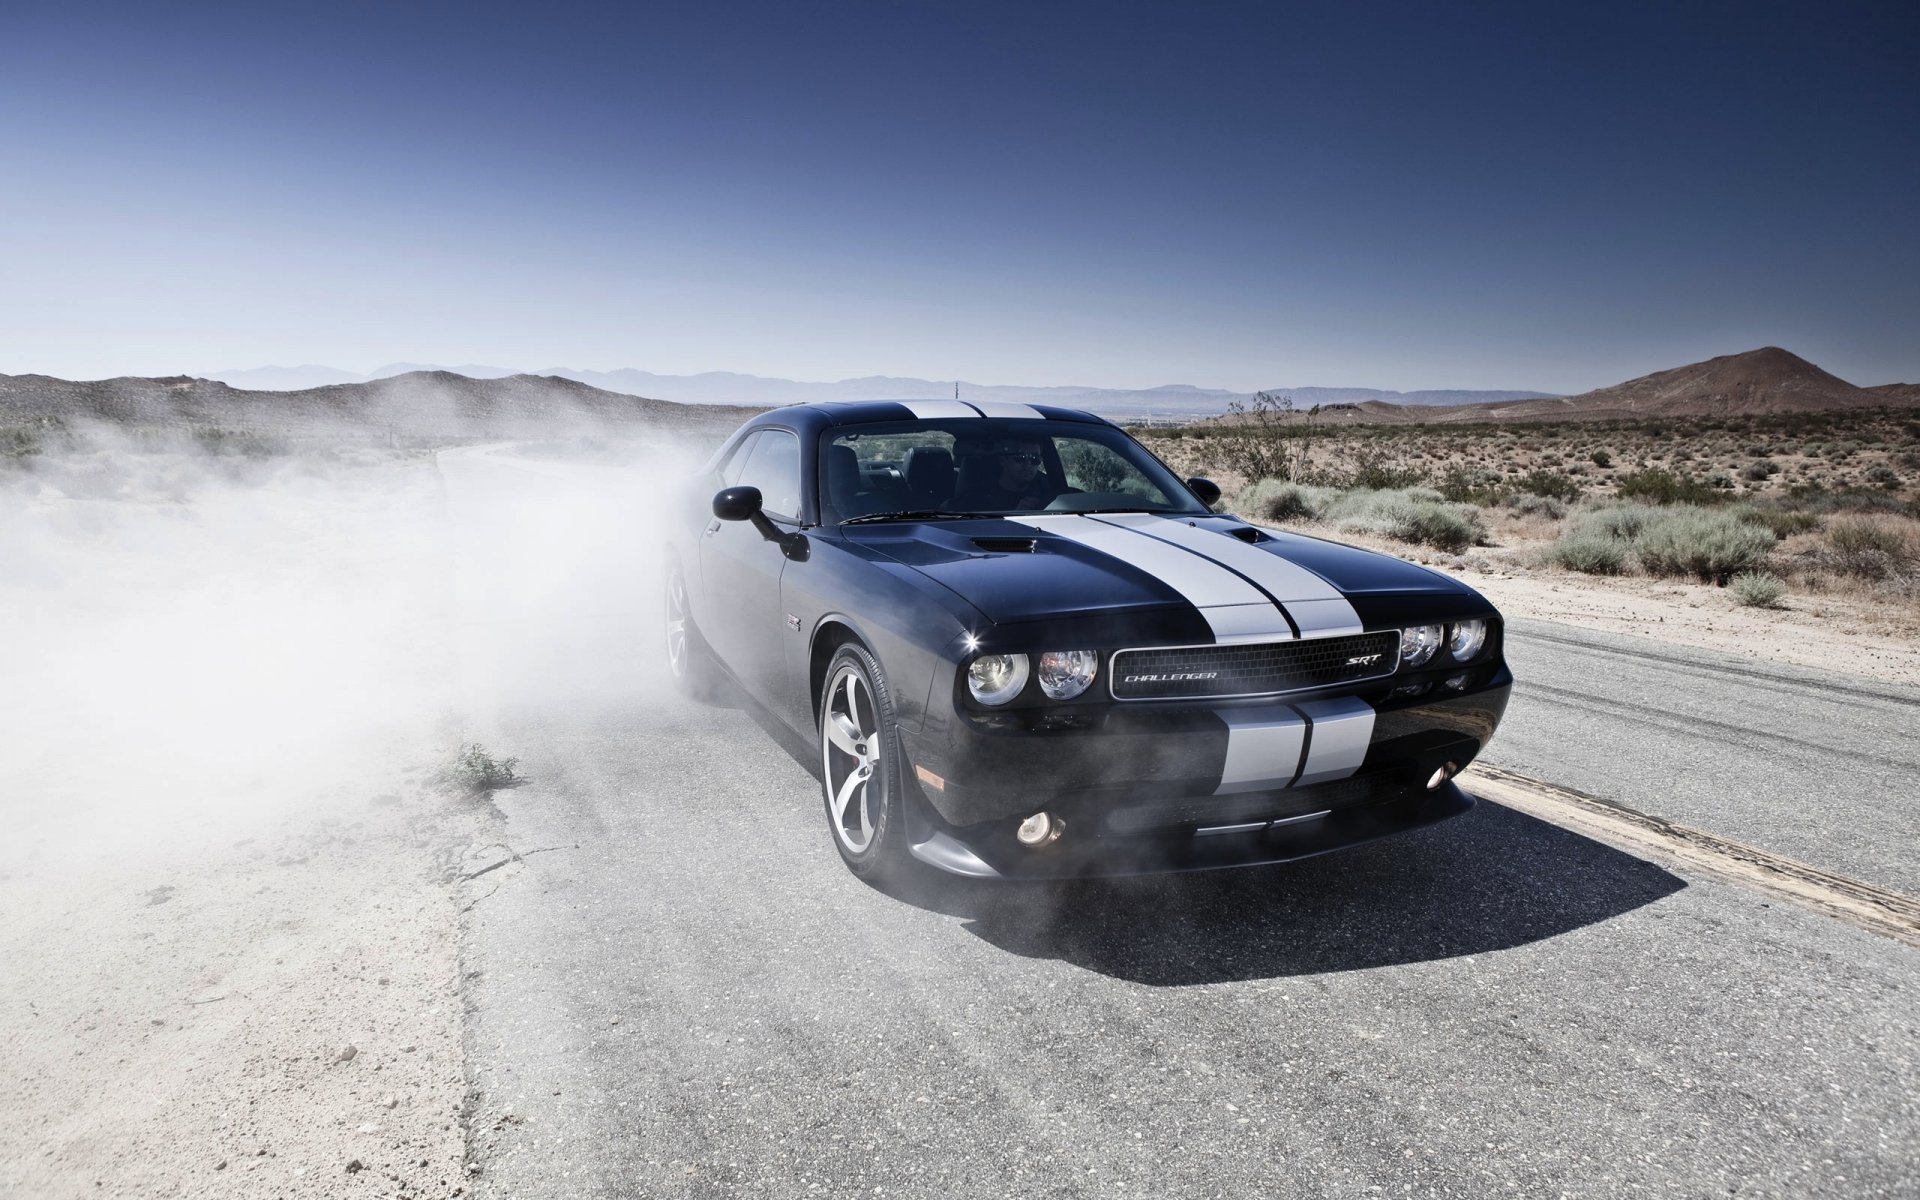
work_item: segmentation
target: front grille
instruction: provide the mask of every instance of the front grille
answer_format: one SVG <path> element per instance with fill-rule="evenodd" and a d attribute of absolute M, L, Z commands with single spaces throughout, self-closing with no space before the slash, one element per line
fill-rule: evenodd
<path fill-rule="evenodd" d="M 1112 695 L 1119 700 L 1214 698 L 1263 695 L 1343 684 L 1388 676 L 1398 667 L 1399 631 L 1380 631 L 1348 636 L 1268 643 L 1123 650 L 1113 656 L 1109 678 Z"/>

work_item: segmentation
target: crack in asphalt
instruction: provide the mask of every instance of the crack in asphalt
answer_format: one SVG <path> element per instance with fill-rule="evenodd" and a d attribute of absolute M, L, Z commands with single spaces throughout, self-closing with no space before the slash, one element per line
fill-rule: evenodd
<path fill-rule="evenodd" d="M 1902 771 L 1914 771 L 1920 764 L 1910 759 L 1902 760 L 1813 741 L 1774 731 L 1764 731 L 1698 716 L 1664 719 L 1651 707 L 1531 682 L 1521 682 L 1515 686 L 1522 694 L 1576 709 L 1607 714 L 1628 721 L 1684 735 L 1696 734 L 1704 728 L 1719 731 L 1716 740 L 1747 749 L 1766 752 L 1783 743 L 1850 762 L 1874 762 Z"/>
<path fill-rule="evenodd" d="M 1910 708 L 1920 707 L 1919 696 L 1736 665 L 1673 657 L 1672 646 L 1661 652 L 1622 647 L 1541 631 L 1532 623 L 1515 622 L 1523 641 L 1542 641 L 1587 651 L 1655 662 L 1665 669 L 1706 676 L 1718 675 L 1741 677 L 1760 689 L 1790 694 L 1805 689 L 1813 689 L 1856 698 L 1868 698 Z"/>

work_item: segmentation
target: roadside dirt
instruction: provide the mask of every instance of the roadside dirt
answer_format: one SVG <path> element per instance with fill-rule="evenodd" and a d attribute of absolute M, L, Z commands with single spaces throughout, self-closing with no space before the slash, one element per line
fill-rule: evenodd
<path fill-rule="evenodd" d="M 476 839 L 477 814 L 415 787 L 368 794 L 356 805 L 334 796 L 325 819 L 285 817 L 216 845 L 169 839 L 155 849 L 100 856 L 51 836 L 31 836 L 0 864 L 0 1006 L 9 1120 L 0 1123 L 0 1195 L 46 1198 L 90 1196 L 459 1196 L 466 1187 L 456 899 L 447 848 Z"/>
<path fill-rule="evenodd" d="M 1303 533 L 1362 545 L 1453 574 L 1486 596 L 1507 617 L 1546 620 L 1774 662 L 1832 671 L 1920 688 L 1920 610 L 1872 596 L 1790 594 L 1772 609 L 1739 606 L 1729 589 L 1683 581 L 1630 576 L 1598 578 L 1531 564 L 1530 543 L 1475 548 L 1457 556 L 1376 537 L 1335 534 L 1318 525 L 1284 526 Z"/>

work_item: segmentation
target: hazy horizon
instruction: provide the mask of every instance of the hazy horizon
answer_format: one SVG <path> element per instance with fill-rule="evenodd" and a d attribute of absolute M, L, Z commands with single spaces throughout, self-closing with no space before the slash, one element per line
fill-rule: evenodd
<path fill-rule="evenodd" d="M 237 371 L 262 365 L 510 362 L 683 375 L 720 371 L 811 382 L 885 376 L 1139 390 L 1175 383 L 1242 393 L 1273 386 L 1580 392 L 1685 363 L 1777 344 L 1860 386 L 1920 380 L 1920 132 L 1920 8 L 1867 2 L 1821 9 L 1766 3 L 1584 10 L 1493 3 L 1292 12 L 1264 7 L 772 5 L 620 11 L 564 6 L 535 20 L 508 6 L 287 10 L 217 4 L 65 6 L 30 0 L 12 7 L 0 54 L 0 148 L 10 176 L 0 195 L 0 371 L 79 378 Z"/>

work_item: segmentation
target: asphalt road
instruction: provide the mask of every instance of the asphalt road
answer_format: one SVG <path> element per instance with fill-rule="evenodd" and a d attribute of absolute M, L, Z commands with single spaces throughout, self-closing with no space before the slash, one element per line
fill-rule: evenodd
<path fill-rule="evenodd" d="M 496 696 L 488 743 L 519 756 L 533 784 L 498 796 L 504 844 L 546 851 L 472 881 L 465 948 L 476 1192 L 483 1196 L 1874 1196 L 1920 1196 L 1920 952 L 1735 885 L 1692 878 L 1491 803 L 1450 824 L 1303 864 L 1217 874 L 1060 885 L 982 885 L 953 880 L 890 896 L 845 873 L 829 841 L 807 749 L 771 736 L 749 712 L 692 707 L 643 684 L 652 629 L 619 599 L 638 580 L 596 578 L 598 559 L 568 569 L 582 618 L 524 648 L 495 614 L 473 619 Z M 1576 631 L 1539 624 L 1511 650 L 1524 679 L 1495 761 L 1796 856 L 1896 883 L 1914 842 L 1889 789 L 1825 800 L 1906 845 L 1878 846 L 1875 835 L 1778 817 L 1766 796 L 1803 786 L 1873 741 L 1869 721 L 1832 730 L 1834 693 L 1764 670 L 1742 677 L 1689 651 L 1641 659 Z M 1823 748 L 1766 756 L 1735 741 L 1747 690 L 1764 696 L 1771 728 Z M 1703 718 L 1660 725 L 1645 700 L 1714 687 L 1741 689 L 1684 711 Z M 1742 790 L 1726 774 L 1742 755 L 1769 764 L 1771 788 Z M 1880 748 L 1889 781 L 1912 750 Z M 1618 686 L 1590 699 L 1595 661 Z"/>
<path fill-rule="evenodd" d="M 1488 762 L 1909 895 L 1920 894 L 1920 691 L 1840 674 L 1762 662 L 1541 621 L 1514 620 L 1510 627 L 1507 653 L 1518 683 L 1506 720 L 1485 757 Z"/>

